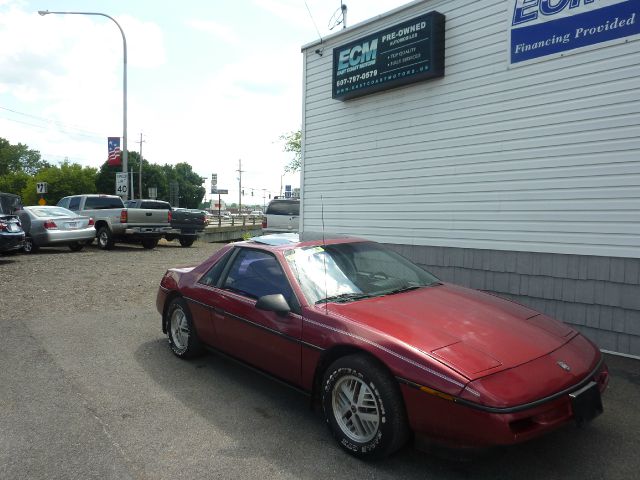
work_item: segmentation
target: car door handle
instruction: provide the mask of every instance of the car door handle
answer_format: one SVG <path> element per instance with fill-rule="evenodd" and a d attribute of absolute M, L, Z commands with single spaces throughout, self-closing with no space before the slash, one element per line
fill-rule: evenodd
<path fill-rule="evenodd" d="M 218 307 L 212 307 L 213 312 L 217 314 L 223 315 L 225 313 L 224 310 Z"/>
<path fill-rule="evenodd" d="M 146 212 L 145 215 L 148 216 L 152 216 L 152 213 L 150 212 Z"/>

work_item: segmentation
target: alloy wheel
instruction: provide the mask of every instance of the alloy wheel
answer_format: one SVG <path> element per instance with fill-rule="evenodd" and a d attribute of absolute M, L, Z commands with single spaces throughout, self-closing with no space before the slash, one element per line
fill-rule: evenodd
<path fill-rule="evenodd" d="M 378 431 L 380 424 L 380 412 L 373 392 L 365 382 L 353 375 L 346 375 L 335 384 L 332 394 L 332 403 L 333 413 L 338 425 L 344 434 L 352 440 L 361 443 L 366 443 L 373 439 Z"/>
<path fill-rule="evenodd" d="M 172 339 L 176 347 L 180 350 L 188 348 L 189 336 L 189 328 L 188 321 L 184 312 L 181 308 L 176 308 L 173 312 L 170 319 L 170 327 Z"/>

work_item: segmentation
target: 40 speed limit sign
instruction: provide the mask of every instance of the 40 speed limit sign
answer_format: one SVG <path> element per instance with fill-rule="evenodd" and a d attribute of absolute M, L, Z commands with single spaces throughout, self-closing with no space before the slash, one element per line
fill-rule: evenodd
<path fill-rule="evenodd" d="M 126 196 L 128 193 L 128 174 L 125 172 L 116 173 L 116 185 L 115 194 L 121 196 Z"/>

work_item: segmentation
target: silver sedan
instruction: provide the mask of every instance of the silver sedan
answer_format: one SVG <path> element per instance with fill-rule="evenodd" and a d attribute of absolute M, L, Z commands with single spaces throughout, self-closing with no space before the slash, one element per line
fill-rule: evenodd
<path fill-rule="evenodd" d="M 79 215 L 65 208 L 54 206 L 28 206 L 16 212 L 19 217 L 26 235 L 23 249 L 25 253 L 34 253 L 41 247 L 67 245 L 73 251 L 80 251 L 86 243 L 91 242 L 97 233 L 91 218 Z"/>

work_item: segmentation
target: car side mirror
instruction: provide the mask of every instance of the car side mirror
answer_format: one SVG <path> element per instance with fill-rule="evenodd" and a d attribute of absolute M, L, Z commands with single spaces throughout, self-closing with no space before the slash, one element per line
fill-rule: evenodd
<path fill-rule="evenodd" d="M 280 315 L 285 315 L 291 311 L 291 308 L 285 298 L 282 294 L 272 294 L 263 296 L 258 299 L 256 304 L 256 308 L 262 310 L 275 312 Z"/>

